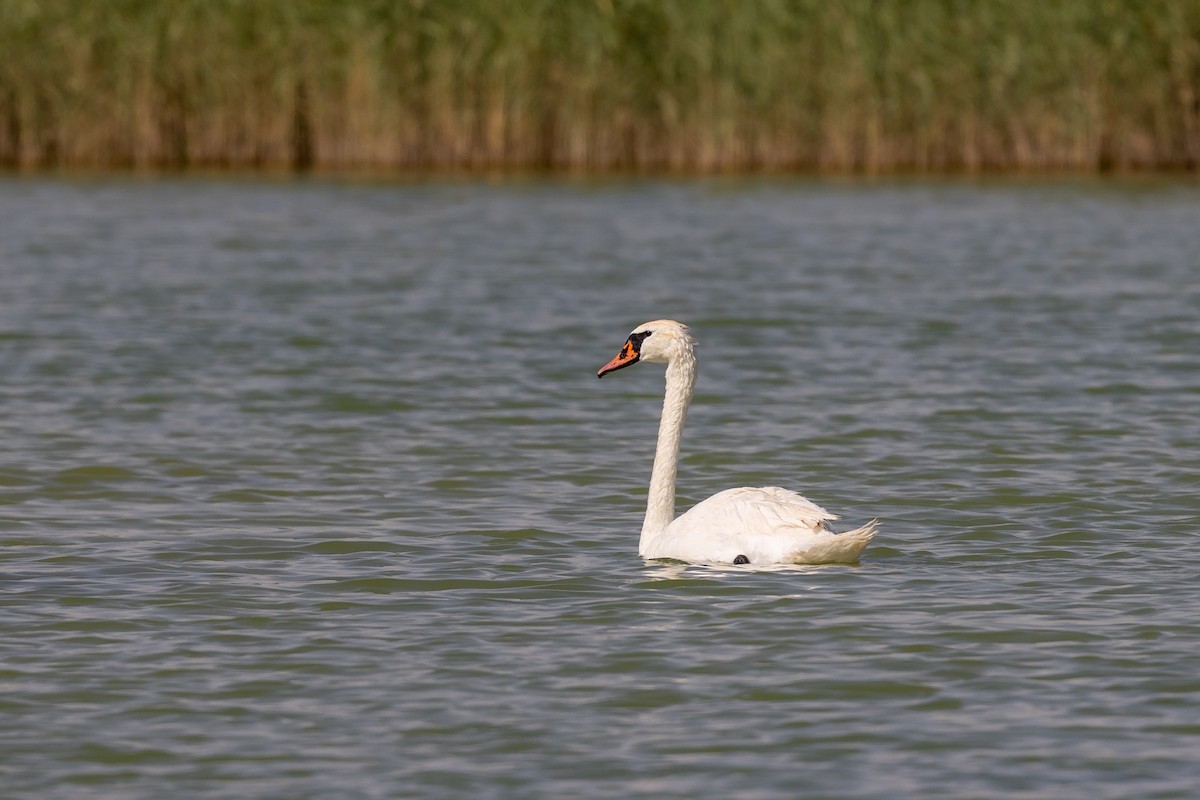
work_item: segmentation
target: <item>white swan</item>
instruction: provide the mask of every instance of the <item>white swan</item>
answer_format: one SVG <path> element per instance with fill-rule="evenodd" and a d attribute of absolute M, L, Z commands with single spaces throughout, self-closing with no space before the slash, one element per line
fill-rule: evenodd
<path fill-rule="evenodd" d="M 684 325 L 673 320 L 657 320 L 638 326 L 629 336 L 619 354 L 597 372 L 597 378 L 641 361 L 667 363 L 664 405 L 649 488 L 647 510 L 640 537 L 639 554 L 647 559 L 666 558 L 701 564 L 798 564 L 855 562 L 876 533 L 877 519 L 854 530 L 836 535 L 825 523 L 838 518 L 795 492 L 776 487 L 728 489 L 701 502 L 679 517 L 674 519 L 675 486 L 682 428 L 693 393 L 696 375 L 695 342 Z"/>

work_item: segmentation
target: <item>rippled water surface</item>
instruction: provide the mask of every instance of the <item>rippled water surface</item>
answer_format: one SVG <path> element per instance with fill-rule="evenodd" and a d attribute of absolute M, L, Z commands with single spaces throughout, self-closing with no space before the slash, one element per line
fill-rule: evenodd
<path fill-rule="evenodd" d="M 1121 798 L 1194 798 L 1200 774 L 1200 188 L 1177 184 L 846 184 L 811 182 L 432 183 L 4 179 L 0 184 L 0 777 L 4 798 Z M 662 389 L 661 367 L 643 364 L 598 383 L 593 375 L 639 322 L 667 315 L 690 323 L 701 344 L 700 384 L 683 441 L 681 507 L 732 485 L 781 484 L 801 491 L 855 525 L 879 516 L 883 528 L 859 565 L 763 570 L 643 562 L 635 553 Z"/>

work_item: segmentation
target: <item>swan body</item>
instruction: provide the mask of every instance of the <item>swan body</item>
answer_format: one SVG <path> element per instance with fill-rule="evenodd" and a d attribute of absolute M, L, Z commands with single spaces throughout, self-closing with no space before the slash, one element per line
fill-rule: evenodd
<path fill-rule="evenodd" d="M 701 502 L 677 518 L 674 514 L 675 486 L 682 429 L 693 393 L 696 375 L 695 342 L 685 325 L 673 320 L 657 320 L 640 325 L 629 336 L 620 353 L 598 372 L 598 377 L 642 361 L 666 363 L 666 391 L 639 550 L 640 555 L 649 559 L 671 559 L 700 564 L 781 564 L 854 563 L 875 534 L 878 522 L 874 520 L 852 531 L 836 534 L 826 524 L 837 517 L 797 493 L 777 487 L 726 489 Z"/>

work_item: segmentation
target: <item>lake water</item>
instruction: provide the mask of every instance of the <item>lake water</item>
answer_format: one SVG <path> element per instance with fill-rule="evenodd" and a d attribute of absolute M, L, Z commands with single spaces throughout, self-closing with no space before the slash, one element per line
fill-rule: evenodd
<path fill-rule="evenodd" d="M 5 799 L 150 798 L 1195 798 L 1200 779 L 1200 185 L 1168 182 L 462 181 L 396 183 L 214 179 L 0 179 L 0 789 Z M 682 447 L 680 509 L 728 486 L 779 484 L 799 491 L 856 525 L 879 516 L 881 531 L 858 565 L 765 570 L 642 562 L 636 549 L 662 394 L 662 367 L 643 364 L 599 382 L 593 377 L 638 323 L 661 316 L 689 322 L 700 342 L 700 381 Z"/>

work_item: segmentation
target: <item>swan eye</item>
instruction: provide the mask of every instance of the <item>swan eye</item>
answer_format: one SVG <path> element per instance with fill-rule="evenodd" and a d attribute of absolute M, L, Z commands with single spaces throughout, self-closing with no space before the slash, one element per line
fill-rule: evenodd
<path fill-rule="evenodd" d="M 643 341 L 652 334 L 652 331 L 645 331 L 632 333 L 628 338 L 628 343 L 632 348 L 633 352 L 639 354 Z"/>

